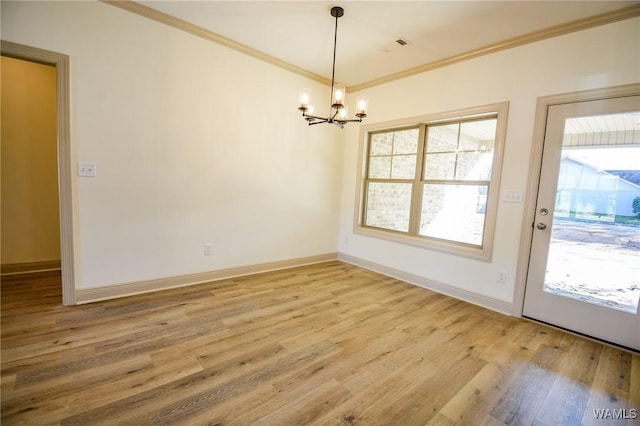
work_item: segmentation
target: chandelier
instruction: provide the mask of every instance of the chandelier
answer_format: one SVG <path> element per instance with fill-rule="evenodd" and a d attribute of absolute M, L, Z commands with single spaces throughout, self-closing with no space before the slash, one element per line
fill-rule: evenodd
<path fill-rule="evenodd" d="M 335 25 L 333 55 L 333 61 L 331 87 L 331 103 L 329 116 L 324 117 L 313 115 L 313 107 L 310 103 L 310 90 L 306 89 L 301 89 L 300 94 L 300 104 L 298 108 L 302 113 L 303 118 L 311 125 L 326 123 L 330 123 L 336 125 L 342 129 L 346 123 L 353 122 L 361 122 L 366 115 L 366 111 L 368 106 L 368 97 L 362 95 L 357 98 L 355 119 L 348 119 L 348 111 L 345 105 L 346 95 L 346 90 L 345 86 L 335 83 L 335 72 L 336 50 L 337 38 L 338 18 L 344 16 L 344 10 L 340 7 L 331 7 L 331 14 L 335 19 Z"/>

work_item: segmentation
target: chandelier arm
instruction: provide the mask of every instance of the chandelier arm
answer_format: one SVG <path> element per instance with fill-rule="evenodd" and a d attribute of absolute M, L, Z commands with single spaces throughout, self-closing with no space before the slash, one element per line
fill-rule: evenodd
<path fill-rule="evenodd" d="M 312 120 L 320 120 L 329 121 L 329 119 L 325 117 L 316 116 L 314 115 L 310 115 L 305 113 L 304 112 L 303 117 L 308 120 L 314 119 Z"/>

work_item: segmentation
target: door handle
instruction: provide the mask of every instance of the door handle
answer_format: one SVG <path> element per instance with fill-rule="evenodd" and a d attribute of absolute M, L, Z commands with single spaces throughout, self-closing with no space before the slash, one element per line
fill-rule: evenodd
<path fill-rule="evenodd" d="M 547 227 L 547 225 L 543 223 L 537 223 L 536 226 L 539 230 L 545 230 Z"/>

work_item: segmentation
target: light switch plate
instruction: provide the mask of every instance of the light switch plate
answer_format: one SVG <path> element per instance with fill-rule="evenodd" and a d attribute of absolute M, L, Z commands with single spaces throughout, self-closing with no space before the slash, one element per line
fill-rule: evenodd
<path fill-rule="evenodd" d="M 95 177 L 96 175 L 96 164 L 91 162 L 78 162 L 78 176 L 83 177 Z"/>
<path fill-rule="evenodd" d="M 523 201 L 523 195 L 522 191 L 505 191 L 504 201 L 506 202 L 517 203 L 522 203 Z"/>

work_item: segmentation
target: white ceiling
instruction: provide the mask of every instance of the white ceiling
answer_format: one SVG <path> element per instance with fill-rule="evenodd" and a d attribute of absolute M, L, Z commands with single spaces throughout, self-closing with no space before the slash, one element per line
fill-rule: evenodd
<path fill-rule="evenodd" d="M 139 1 L 139 3 L 190 23 L 306 70 L 330 79 L 335 19 L 329 14 L 332 6 L 342 6 L 346 13 L 338 22 L 338 36 L 336 70 L 336 80 L 348 86 L 358 85 L 424 65 L 472 51 L 526 34 L 630 6 L 639 5 L 638 1 L 389 1 L 367 1 L 343 0 L 338 2 L 302 0 L 294 1 L 163 1 Z M 405 39 L 409 45 L 401 46 L 394 41 L 400 38 Z"/>

